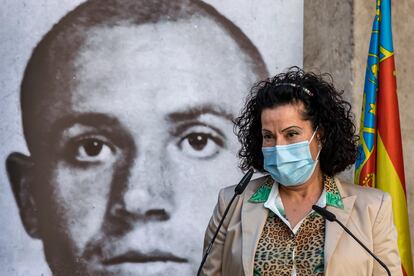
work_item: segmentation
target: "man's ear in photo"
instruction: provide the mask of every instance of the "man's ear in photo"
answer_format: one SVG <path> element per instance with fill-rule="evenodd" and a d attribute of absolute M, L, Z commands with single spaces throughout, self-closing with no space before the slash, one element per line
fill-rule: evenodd
<path fill-rule="evenodd" d="M 33 194 L 34 176 L 34 163 L 31 157 L 13 151 L 6 159 L 6 168 L 13 193 L 18 206 L 21 219 L 26 231 L 32 238 L 40 238 L 39 234 L 38 213 Z"/>

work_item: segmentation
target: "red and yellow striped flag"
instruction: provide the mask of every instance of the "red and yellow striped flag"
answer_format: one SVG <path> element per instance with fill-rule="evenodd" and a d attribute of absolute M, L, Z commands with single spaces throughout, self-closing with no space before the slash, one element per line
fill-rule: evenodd
<path fill-rule="evenodd" d="M 377 0 L 377 8 L 372 31 L 365 79 L 364 92 L 360 131 L 360 143 L 358 147 L 358 156 L 355 168 L 355 183 L 378 188 L 389 193 L 393 201 L 393 215 L 398 234 L 398 245 L 402 263 L 403 275 L 414 276 L 413 270 L 407 206 L 404 171 L 402 146 L 396 83 L 396 78 L 392 37 L 391 16 L 391 0 Z"/>

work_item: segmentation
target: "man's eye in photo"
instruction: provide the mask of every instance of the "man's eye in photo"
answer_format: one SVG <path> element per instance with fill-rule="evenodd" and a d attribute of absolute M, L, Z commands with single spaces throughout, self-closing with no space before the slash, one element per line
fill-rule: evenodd
<path fill-rule="evenodd" d="M 94 163 L 107 161 L 114 153 L 113 149 L 105 142 L 99 139 L 95 138 L 85 138 L 74 142 L 69 147 L 68 157 L 70 161 L 77 162 L 89 162 Z"/>
<path fill-rule="evenodd" d="M 203 159 L 212 157 L 219 153 L 220 149 L 224 147 L 224 137 L 220 137 L 219 135 L 206 130 L 206 132 L 196 131 L 198 132 L 191 132 L 187 134 L 179 141 L 178 146 L 183 153 L 190 157 L 195 158 Z"/>

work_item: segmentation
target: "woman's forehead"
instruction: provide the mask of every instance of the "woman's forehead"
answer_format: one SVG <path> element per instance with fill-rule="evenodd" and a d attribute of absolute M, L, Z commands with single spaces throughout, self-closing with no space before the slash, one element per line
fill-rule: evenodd
<path fill-rule="evenodd" d="M 266 108 L 262 110 L 261 116 L 261 120 L 263 128 L 274 128 L 283 129 L 292 126 L 306 127 L 311 126 L 311 121 L 305 119 L 303 115 L 305 111 L 305 108 L 302 102 L 298 102 L 294 103 L 290 103 L 278 106 L 271 108 Z"/>

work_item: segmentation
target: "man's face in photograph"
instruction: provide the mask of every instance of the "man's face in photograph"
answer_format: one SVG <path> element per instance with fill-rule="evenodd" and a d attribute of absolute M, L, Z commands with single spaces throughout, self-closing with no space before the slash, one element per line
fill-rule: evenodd
<path fill-rule="evenodd" d="M 232 131 L 232 119 L 237 115 L 244 94 L 258 77 L 253 71 L 236 42 L 218 25 L 211 19 L 199 17 L 171 22 L 167 21 L 140 25 L 124 22 L 111 26 L 101 26 L 89 28 L 82 44 L 67 67 L 72 79 L 48 75 L 56 88 L 41 93 L 34 103 L 39 107 L 37 113 L 42 119 L 37 128 L 46 138 L 30 157 L 10 156 L 9 162 L 19 164 L 8 170 L 12 183 L 17 170 L 20 176 L 14 182 L 28 182 L 31 187 L 20 200 L 28 202 L 26 207 L 36 206 L 36 211 L 25 211 L 24 203 L 20 203 L 21 214 L 28 232 L 33 236 L 43 240 L 46 257 L 54 274 L 133 275 L 193 275 L 201 259 L 203 234 L 220 188 L 234 183 L 239 177 L 236 155 L 238 143 Z"/>

